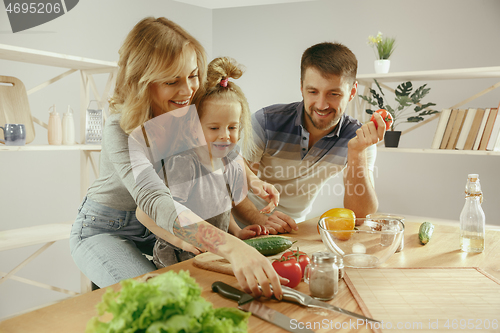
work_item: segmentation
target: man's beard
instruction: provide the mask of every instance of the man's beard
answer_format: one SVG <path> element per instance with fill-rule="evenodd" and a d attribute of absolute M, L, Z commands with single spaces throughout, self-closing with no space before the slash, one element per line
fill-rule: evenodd
<path fill-rule="evenodd" d="M 332 129 L 337 123 L 338 122 L 337 111 L 331 108 L 330 107 L 327 111 L 334 114 L 334 116 L 328 123 L 320 122 L 322 123 L 315 122 L 311 114 L 317 111 L 315 110 L 318 110 L 310 106 L 309 111 L 311 112 L 305 112 L 305 113 L 311 122 L 315 129 L 322 130 L 322 131 L 330 129 Z"/>

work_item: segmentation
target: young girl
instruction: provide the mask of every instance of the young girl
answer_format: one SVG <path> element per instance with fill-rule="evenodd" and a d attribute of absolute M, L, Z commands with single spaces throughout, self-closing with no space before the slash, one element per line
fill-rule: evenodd
<path fill-rule="evenodd" d="M 186 109 L 181 112 L 167 114 L 169 124 L 176 122 L 177 141 L 186 142 L 186 128 L 191 129 L 189 136 L 196 136 L 196 128 L 200 128 L 205 140 L 200 144 L 192 143 L 192 147 L 167 158 L 159 174 L 166 181 L 175 201 L 193 212 L 201 218 L 222 230 L 230 233 L 241 239 L 247 239 L 255 236 L 269 234 L 265 226 L 251 225 L 241 229 L 235 221 L 231 213 L 231 207 L 246 199 L 247 187 L 243 161 L 235 148 L 243 131 L 245 135 L 242 140 L 243 149 L 251 150 L 253 146 L 250 113 L 247 101 L 241 89 L 228 78 L 237 79 L 242 75 L 242 71 L 234 60 L 224 57 L 214 59 L 208 66 L 208 76 L 204 91 L 195 101 L 196 109 L 192 108 Z M 153 253 L 154 262 L 159 269 L 193 257 L 201 251 L 173 235 L 164 235 L 157 238 Z M 138 210 L 137 215 L 140 221 L 148 225 L 152 222 L 147 216 Z M 193 126 L 192 115 L 195 111 L 199 117 L 198 126 Z M 184 126 L 179 119 L 186 119 Z M 172 140 L 174 146 L 179 146 Z"/>

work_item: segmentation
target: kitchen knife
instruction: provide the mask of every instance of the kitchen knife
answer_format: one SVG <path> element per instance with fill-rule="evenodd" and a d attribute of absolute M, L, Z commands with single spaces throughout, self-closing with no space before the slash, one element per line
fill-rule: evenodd
<path fill-rule="evenodd" d="M 255 300 L 252 296 L 241 291 L 220 281 L 212 283 L 212 290 L 227 298 L 234 300 L 238 302 L 238 308 L 245 311 L 250 312 L 261 319 L 271 323 L 289 332 L 302 333 L 315 333 L 312 330 L 303 328 L 292 328 L 291 323 L 292 319 L 271 308 L 268 307 L 260 302 Z"/>
<path fill-rule="evenodd" d="M 312 307 L 325 309 L 337 312 L 360 319 L 367 321 L 380 323 L 380 321 L 352 312 L 330 304 L 325 302 L 320 301 L 310 296 L 298 291 L 288 287 L 282 285 L 283 295 L 283 300 L 292 302 L 300 304 L 308 307 Z"/>

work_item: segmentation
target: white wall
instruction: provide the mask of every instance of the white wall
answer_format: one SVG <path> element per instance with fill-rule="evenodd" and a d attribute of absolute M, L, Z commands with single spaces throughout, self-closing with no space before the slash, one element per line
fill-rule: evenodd
<path fill-rule="evenodd" d="M 397 37 L 397 47 L 391 59 L 391 72 L 495 66 L 500 66 L 500 45 L 497 41 L 500 31 L 500 1 L 492 0 L 477 1 L 461 0 L 425 0 L 416 2 L 392 0 L 376 1 L 348 1 L 325 0 L 312 2 L 230 9 L 214 11 L 214 56 L 230 55 L 247 67 L 247 73 L 239 80 L 253 110 L 275 103 L 285 103 L 299 100 L 300 57 L 306 48 L 318 42 L 337 41 L 346 44 L 358 57 L 358 74 L 373 73 L 374 52 L 366 43 L 367 37 L 382 31 L 385 35 Z M 500 161 L 499 156 L 455 156 L 431 154 L 402 154 L 380 151 L 377 160 L 376 188 L 380 202 L 379 211 L 458 220 L 464 201 L 463 191 L 468 173 L 479 173 L 485 197 L 483 207 L 489 224 L 500 224 L 500 206 L 497 201 L 500 196 L 500 180 L 498 176 Z M 496 83 L 498 79 L 483 80 L 437 81 L 427 82 L 432 91 L 424 101 L 435 102 L 438 110 L 451 106 Z M 437 120 L 402 137 L 400 147 L 430 148 Z M 311 217 L 318 216 L 328 208 L 342 206 L 342 197 L 325 195 L 317 198 Z M 500 100 L 500 89 L 468 104 L 463 107 L 496 107 Z M 326 193 L 337 193 L 339 178 L 328 183 Z"/>
<path fill-rule="evenodd" d="M 367 37 L 380 31 L 398 38 L 398 47 L 392 58 L 391 72 L 499 65 L 500 2 L 496 0 L 424 0 L 416 2 L 390 0 L 376 1 L 320 1 L 229 9 L 209 10 L 165 0 L 147 0 L 107 1 L 83 0 L 69 13 L 53 21 L 28 31 L 12 34 L 4 11 L 0 9 L 0 43 L 111 61 L 117 60 L 119 47 L 128 32 L 137 21 L 146 16 L 165 16 L 174 20 L 198 38 L 211 56 L 229 55 L 246 65 L 248 70 L 240 81 L 253 110 L 274 103 L 284 103 L 299 100 L 299 65 L 302 51 L 312 44 L 326 40 L 337 40 L 349 46 L 359 59 L 359 74 L 372 73 L 373 52 L 366 44 Z M 485 157 L 380 153 L 377 162 L 378 174 L 376 181 L 381 211 L 456 219 L 463 205 L 463 191 L 467 173 L 478 172 L 482 180 L 485 199 L 483 206 L 489 223 L 499 223 L 499 180 L 497 176 L 500 156 Z M 79 152 L 10 152 L 0 154 L 0 230 L 73 220 L 79 203 Z M 39 277 L 42 281 L 73 290 L 79 290 L 79 273 L 69 254 L 68 241 L 61 241 L 17 274 L 27 278 Z M 0 319 L 23 310 L 61 299 L 59 294 L 25 285 L 14 280 L 0 284 Z M 29 97 L 32 114 L 44 121 L 48 120 L 47 108 L 55 102 L 60 112 L 69 104 L 79 113 L 79 82 L 77 74 L 73 75 Z M 433 89 L 427 100 L 438 103 L 439 108 L 447 107 L 470 95 L 493 84 L 496 80 L 471 80 L 456 82 L 428 82 Z M 28 89 L 66 70 L 0 60 L 0 74 L 15 76 L 21 79 Z M 429 147 L 436 127 L 435 122 L 402 137 L 402 147 Z M 38 247 L 34 246 L 0 253 L 0 271 L 9 271 Z M 469 105 L 481 107 L 497 106 L 500 96 L 497 91 Z M 318 199 L 312 217 L 337 204 L 339 200 L 325 197 Z M 36 144 L 46 144 L 46 130 L 36 125 Z M 102 89 L 105 79 L 99 78 L 97 83 Z"/>

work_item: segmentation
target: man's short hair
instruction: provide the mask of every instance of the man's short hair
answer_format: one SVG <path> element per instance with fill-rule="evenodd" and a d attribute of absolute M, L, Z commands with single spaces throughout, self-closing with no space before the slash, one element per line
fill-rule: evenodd
<path fill-rule="evenodd" d="M 311 67 L 315 68 L 320 72 L 322 76 L 327 77 L 333 75 L 344 77 L 346 79 L 352 84 L 356 81 L 357 65 L 357 61 L 356 57 L 349 48 L 339 43 L 324 42 L 312 46 L 305 50 L 302 56 L 301 63 L 301 82 L 303 82 L 306 70 Z"/>

